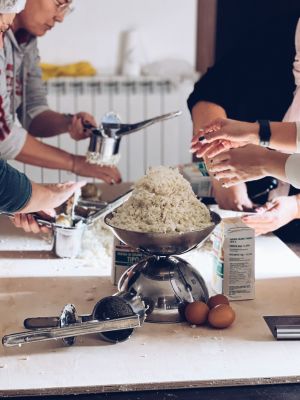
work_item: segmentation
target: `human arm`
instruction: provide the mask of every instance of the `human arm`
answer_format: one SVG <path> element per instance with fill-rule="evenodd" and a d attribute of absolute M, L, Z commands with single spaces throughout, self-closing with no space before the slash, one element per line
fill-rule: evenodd
<path fill-rule="evenodd" d="M 20 172 L 8 164 L 5 160 L 0 160 L 0 210 L 5 212 L 14 213 L 18 212 L 29 213 L 40 211 L 42 209 L 52 209 L 62 204 L 66 200 L 79 188 L 83 186 L 86 182 L 71 182 L 64 184 L 57 184 L 41 185 L 30 181 L 26 175 Z"/>
<path fill-rule="evenodd" d="M 248 145 L 244 147 L 233 149 L 221 153 L 210 159 L 210 169 L 215 178 L 225 187 L 229 187 L 242 182 L 259 179 L 268 176 L 273 176 L 283 181 L 289 181 L 289 176 L 286 172 L 286 163 L 290 156 L 290 155 L 254 145 Z M 299 156 L 299 166 L 300 164 L 300 154 Z"/>
<path fill-rule="evenodd" d="M 74 115 L 66 114 L 59 113 L 52 110 L 46 110 L 35 117 L 32 121 L 30 125 L 29 129 L 32 135 L 36 137 L 51 137 L 68 132 L 73 139 L 77 141 L 88 138 L 91 132 L 90 130 L 85 129 L 83 123 L 86 122 L 96 127 L 97 124 L 93 116 L 88 113 L 80 112 Z"/>
<path fill-rule="evenodd" d="M 94 165 L 87 163 L 84 156 L 74 155 L 60 149 L 41 142 L 30 135 L 27 135 L 25 143 L 19 154 L 14 158 L 17 160 L 29 164 L 44 167 L 69 171 L 81 176 L 92 177 L 103 180 L 107 183 L 119 183 L 121 179 L 120 173 L 116 167 Z"/>
<path fill-rule="evenodd" d="M 294 220 L 300 218 L 300 195 L 296 195 L 292 196 L 285 196 L 279 197 L 272 201 L 265 204 L 264 206 L 257 209 L 257 213 L 253 215 L 249 215 L 242 217 L 243 222 L 247 225 L 255 230 L 256 236 L 272 232 L 278 229 Z"/>
<path fill-rule="evenodd" d="M 213 157 L 222 152 L 231 148 L 243 147 L 248 144 L 259 144 L 259 124 L 237 121 L 229 119 L 218 118 L 207 125 L 196 135 L 194 137 L 192 143 L 192 151 L 199 157 Z M 269 147 L 276 150 L 279 150 L 291 153 L 297 151 L 297 144 L 300 140 L 297 138 L 300 136 L 299 131 L 299 124 L 292 122 L 271 122 L 270 125 L 271 135 Z"/>
<path fill-rule="evenodd" d="M 229 209 L 241 211 L 252 209 L 253 205 L 247 194 L 247 189 L 245 183 L 228 188 L 223 187 L 221 183 L 216 180 L 210 172 L 210 174 L 212 179 L 213 191 L 215 199 L 219 206 L 224 209 Z M 205 101 L 201 101 L 196 103 L 192 110 L 192 114 L 194 133 L 198 131 L 201 126 L 217 117 L 225 117 L 226 115 L 225 110 L 219 105 Z M 207 162 L 208 168 L 209 172 L 209 166 Z"/>
<path fill-rule="evenodd" d="M 43 232 L 45 233 L 49 232 L 49 228 L 38 224 L 34 216 L 29 213 L 35 212 L 42 218 L 48 219 L 47 217 L 56 215 L 54 209 L 63 203 L 77 190 L 86 184 L 86 182 L 70 182 L 62 184 L 54 184 L 42 185 L 31 182 L 32 188 L 32 194 L 26 206 L 17 212 L 12 219 L 12 221 L 16 227 L 21 228 L 26 232 L 39 233 Z M 43 211 L 41 211 L 41 207 L 43 207 Z"/>
<path fill-rule="evenodd" d="M 17 211 L 24 214 L 29 213 L 37 212 L 43 210 L 50 210 L 55 208 L 59 206 L 72 196 L 75 191 L 79 189 L 87 183 L 82 181 L 80 182 L 70 182 L 58 184 L 43 184 L 43 185 L 31 182 L 32 188 L 32 193 L 30 198 L 26 205 L 21 209 Z"/>
<path fill-rule="evenodd" d="M 17 111 L 19 119 L 25 129 L 29 131 L 33 136 L 40 137 L 50 137 L 69 132 L 71 137 L 76 140 L 86 139 L 90 134 L 90 131 L 85 131 L 83 125 L 83 121 L 88 122 L 96 127 L 96 122 L 91 114 L 84 112 L 80 112 L 72 116 L 54 111 L 50 109 L 48 104 L 46 87 L 42 79 L 42 72 L 40 66 L 40 57 L 36 39 L 32 39 L 26 50 L 24 58 L 24 65 L 26 65 L 26 80 L 23 84 L 23 88 L 26 101 L 23 100 Z"/>

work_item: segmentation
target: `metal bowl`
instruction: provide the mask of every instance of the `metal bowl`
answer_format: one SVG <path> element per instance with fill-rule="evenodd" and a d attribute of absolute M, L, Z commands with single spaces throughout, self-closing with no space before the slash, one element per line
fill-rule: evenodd
<path fill-rule="evenodd" d="M 201 244 L 212 232 L 216 226 L 220 223 L 221 218 L 216 212 L 210 212 L 212 223 L 211 225 L 199 231 L 195 231 L 180 233 L 155 233 L 130 231 L 113 226 L 110 222 L 113 216 L 113 213 L 108 214 L 105 218 L 105 222 L 112 230 L 116 237 L 123 242 L 133 248 L 151 255 L 164 256 L 178 255 L 187 252 Z"/>

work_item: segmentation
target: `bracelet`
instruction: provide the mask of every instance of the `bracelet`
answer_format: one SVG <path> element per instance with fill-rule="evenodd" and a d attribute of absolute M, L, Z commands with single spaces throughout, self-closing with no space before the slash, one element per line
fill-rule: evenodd
<path fill-rule="evenodd" d="M 270 143 L 271 133 L 270 122 L 267 120 L 258 120 L 259 128 L 259 142 L 260 146 L 267 147 L 269 147 Z"/>

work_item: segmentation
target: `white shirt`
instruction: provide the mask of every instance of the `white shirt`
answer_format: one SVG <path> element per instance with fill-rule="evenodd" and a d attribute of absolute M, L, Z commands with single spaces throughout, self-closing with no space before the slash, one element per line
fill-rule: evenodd
<path fill-rule="evenodd" d="M 294 95 L 293 101 L 284 117 L 283 121 L 287 122 L 291 122 L 300 121 L 300 19 L 299 19 L 296 30 L 295 40 L 296 54 L 295 59 L 293 65 L 293 72 L 295 80 L 296 88 Z M 292 154 L 286 161 L 285 170 L 287 181 L 295 187 L 300 189 L 300 154 Z M 300 122 L 297 122 L 297 148 L 296 152 L 300 153 Z"/>

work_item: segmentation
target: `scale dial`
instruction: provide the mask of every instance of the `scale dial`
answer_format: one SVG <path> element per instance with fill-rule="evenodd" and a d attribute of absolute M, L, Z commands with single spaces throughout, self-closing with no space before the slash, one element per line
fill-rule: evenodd
<path fill-rule="evenodd" d="M 172 260 L 176 259 L 176 265 L 174 266 L 174 270 L 170 279 L 173 290 L 177 297 L 183 302 L 192 302 L 198 300 L 205 302 L 207 302 L 209 297 L 207 288 L 205 283 L 202 277 L 190 266 L 187 269 L 183 260 L 172 256 Z"/>

